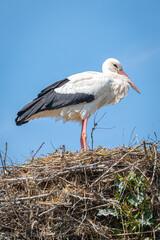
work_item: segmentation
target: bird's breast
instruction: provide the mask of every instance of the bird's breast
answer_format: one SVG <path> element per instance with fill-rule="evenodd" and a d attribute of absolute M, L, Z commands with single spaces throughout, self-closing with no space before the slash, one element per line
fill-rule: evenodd
<path fill-rule="evenodd" d="M 120 79 L 121 80 L 115 81 L 111 81 L 101 90 L 101 94 L 98 96 L 99 100 L 99 108 L 105 105 L 112 105 L 119 102 L 127 95 L 129 87 L 128 83 Z"/>
<path fill-rule="evenodd" d="M 113 92 L 112 90 L 113 94 L 113 102 L 110 104 L 114 104 L 119 102 L 127 95 L 129 88 L 128 82 L 122 79 L 117 79 L 119 80 L 115 82 L 114 81 L 112 86 Z"/>

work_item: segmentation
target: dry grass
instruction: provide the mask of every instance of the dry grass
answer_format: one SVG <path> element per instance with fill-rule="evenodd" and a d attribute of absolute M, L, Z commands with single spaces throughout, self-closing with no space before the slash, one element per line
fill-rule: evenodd
<path fill-rule="evenodd" d="M 143 142 L 134 148 L 118 148 L 110 150 L 99 147 L 95 151 L 90 151 L 77 153 L 57 151 L 45 157 L 33 159 L 22 165 L 16 166 L 1 167 L 0 198 L 0 239 L 147 239 L 147 235 L 151 239 L 157 239 L 160 227 L 160 162 L 159 141 L 148 143 Z M 127 202 L 127 185 L 131 175 L 135 176 L 138 172 L 140 179 L 145 179 L 143 184 L 148 198 L 143 200 L 150 204 L 150 210 L 153 214 L 152 223 L 140 228 L 138 232 L 136 228 L 127 225 L 127 217 L 131 214 L 124 211 L 121 204 Z M 119 209 L 119 213 L 116 217 L 112 214 L 104 216 L 97 215 L 100 210 L 110 209 Z M 126 180 L 120 198 L 115 196 L 118 192 L 116 182 L 118 178 L 119 182 L 122 178 Z M 135 218 L 134 212 L 139 211 L 140 205 L 134 208 L 131 204 L 128 207 Z M 131 193 L 133 191 L 131 186 Z"/>

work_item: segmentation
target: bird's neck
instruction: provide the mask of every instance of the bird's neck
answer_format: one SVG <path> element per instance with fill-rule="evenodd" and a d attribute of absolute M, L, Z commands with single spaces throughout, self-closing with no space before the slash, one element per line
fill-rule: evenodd
<path fill-rule="evenodd" d="M 115 101 L 116 103 L 120 101 L 123 97 L 127 95 L 129 89 L 129 85 L 127 79 L 128 78 L 115 72 L 113 72 L 109 71 L 108 76 L 112 83 L 113 92 L 115 93 Z"/>

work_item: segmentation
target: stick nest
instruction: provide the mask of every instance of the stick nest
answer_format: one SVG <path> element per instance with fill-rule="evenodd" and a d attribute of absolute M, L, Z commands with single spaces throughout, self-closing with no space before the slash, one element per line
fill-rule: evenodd
<path fill-rule="evenodd" d="M 160 171 L 160 161 L 159 142 L 145 143 L 145 141 L 133 148 L 121 147 L 111 150 L 99 147 L 96 150 L 84 152 L 74 153 L 70 151 L 63 151 L 59 150 L 44 157 L 33 159 L 21 165 L 16 165 L 5 167 L 1 167 L 0 198 L 0 239 L 75 239 L 147 239 L 148 236 L 155 240 L 160 228 L 160 179 L 159 175 Z M 139 224 L 139 232 L 132 224 L 132 219 L 138 219 L 140 209 L 143 205 L 148 207 L 148 200 L 150 211 L 152 214 L 151 224 Z M 131 175 L 133 179 L 138 174 L 139 182 L 135 185 L 140 187 L 142 182 L 145 189 L 141 203 L 136 206 L 134 202 L 129 201 L 129 196 L 135 191 L 135 187 L 131 183 Z M 128 214 L 123 207 L 123 204 L 127 205 Z M 123 183 L 122 190 L 117 183 Z M 126 224 L 129 218 L 131 223 Z M 114 214 L 116 209 L 117 214 Z"/>

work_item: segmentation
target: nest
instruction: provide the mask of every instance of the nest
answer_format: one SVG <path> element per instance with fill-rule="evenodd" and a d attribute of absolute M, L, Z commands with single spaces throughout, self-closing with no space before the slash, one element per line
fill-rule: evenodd
<path fill-rule="evenodd" d="M 159 176 L 160 170 L 160 155 L 158 141 L 149 143 L 144 141 L 133 148 L 121 147 L 111 150 L 99 147 L 95 150 L 84 152 L 74 153 L 70 151 L 63 151 L 59 150 L 44 157 L 35 158 L 21 165 L 1 166 L 0 199 L 0 239 L 87 239 L 147 239 L 148 236 L 156 240 L 160 230 L 160 180 Z M 140 211 L 145 210 L 144 219 L 147 213 L 146 207 L 153 216 L 148 217 L 148 224 L 144 222 L 140 224 Z M 139 191 L 143 192 L 143 198 L 139 198 L 140 204 L 134 202 L 129 196 L 136 194 L 135 192 Z M 133 226 L 132 218 L 136 220 L 138 225 Z M 125 210 L 125 207 L 129 209 L 130 213 Z M 135 186 L 134 179 L 138 179 Z M 140 226 L 138 231 L 135 226 Z"/>

